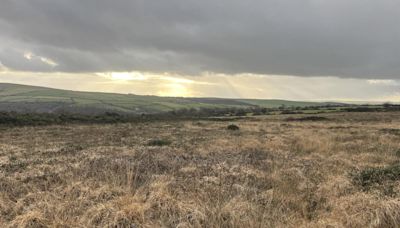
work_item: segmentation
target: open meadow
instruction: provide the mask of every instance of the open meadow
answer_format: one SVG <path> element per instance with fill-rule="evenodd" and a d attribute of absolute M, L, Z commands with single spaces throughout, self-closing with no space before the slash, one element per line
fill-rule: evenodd
<path fill-rule="evenodd" d="M 378 112 L 374 113 L 334 113 L 320 114 L 316 117 L 304 115 L 278 115 L 249 117 L 240 119 L 163 121 L 111 124 L 79 124 L 44 126 L 10 127 L 0 127 L 0 227 L 243 227 L 400 227 L 400 112 Z M 227 129 L 230 124 L 236 124 L 240 130 Z"/>

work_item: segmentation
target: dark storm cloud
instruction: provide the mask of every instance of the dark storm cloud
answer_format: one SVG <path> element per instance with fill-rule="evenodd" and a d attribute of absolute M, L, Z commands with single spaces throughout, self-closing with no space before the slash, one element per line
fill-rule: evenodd
<path fill-rule="evenodd" d="M 0 4 L 0 42 L 0 61 L 8 68 L 21 70 L 79 72 L 140 70 L 158 72 L 173 72 L 193 74 L 204 72 L 212 72 L 233 74 L 246 73 L 310 76 L 322 76 L 326 75 L 356 78 L 396 79 L 400 77 L 400 27 L 398 23 L 400 16 L 400 1 L 394 0 L 369 1 L 365 0 L 263 0 L 222 0 L 218 1 L 206 0 L 115 0 L 2 0 Z M 14 54 L 30 50 L 36 55 L 50 59 L 59 65 L 53 67 L 45 66 L 42 62 L 27 64 L 23 56 Z"/>

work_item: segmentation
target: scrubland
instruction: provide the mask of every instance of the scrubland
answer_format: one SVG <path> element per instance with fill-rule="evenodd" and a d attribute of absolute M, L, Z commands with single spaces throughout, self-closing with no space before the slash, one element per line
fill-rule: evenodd
<path fill-rule="evenodd" d="M 306 118 L 302 115 L 249 117 L 241 120 L 221 121 L 160 121 L 140 123 L 45 126 L 29 127 L 0 127 L 0 227 L 266 227 L 400 227 L 400 113 L 333 113 L 318 115 L 325 118 Z M 227 130 L 229 124 L 239 125 L 240 130 Z"/>

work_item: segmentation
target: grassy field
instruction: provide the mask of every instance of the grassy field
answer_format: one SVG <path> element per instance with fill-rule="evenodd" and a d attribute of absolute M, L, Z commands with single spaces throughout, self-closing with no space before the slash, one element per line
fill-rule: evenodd
<path fill-rule="evenodd" d="M 30 86 L 0 83 L 0 111 L 46 112 L 51 112 L 64 111 L 80 113 L 92 113 L 108 111 L 139 114 L 137 113 L 156 113 L 169 111 L 186 108 L 217 108 L 240 107 L 245 108 L 255 106 L 270 108 L 276 108 L 284 105 L 287 107 L 295 107 L 318 106 L 326 105 L 328 103 L 304 102 L 277 100 L 262 100 L 240 99 L 202 98 L 181 98 L 169 97 L 143 96 L 128 94 L 98 93 L 90 92 L 81 92 Z"/>
<path fill-rule="evenodd" d="M 0 227 L 400 227 L 400 113 L 342 113 L 320 114 L 320 118 L 310 118 L 304 115 L 250 117 L 232 122 L 214 121 L 185 121 L 151 122 L 135 124 L 93 125 L 67 125 L 61 126 L 0 128 Z M 240 129 L 235 131 L 226 129 L 229 124 L 236 124 Z"/>

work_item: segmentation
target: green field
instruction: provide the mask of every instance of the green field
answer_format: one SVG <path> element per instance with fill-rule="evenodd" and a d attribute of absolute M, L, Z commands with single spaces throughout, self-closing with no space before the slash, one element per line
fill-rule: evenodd
<path fill-rule="evenodd" d="M 0 111 L 35 112 L 44 112 L 48 113 L 64 111 L 89 114 L 110 111 L 115 112 L 139 114 L 144 113 L 156 113 L 188 108 L 227 108 L 231 107 L 246 108 L 256 106 L 270 108 L 275 108 L 283 106 L 290 107 L 323 106 L 329 103 L 306 102 L 279 100 L 238 99 L 206 98 L 187 98 L 169 97 L 147 96 L 124 94 L 73 91 L 23 85 L 0 83 Z"/>

